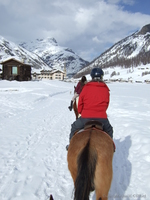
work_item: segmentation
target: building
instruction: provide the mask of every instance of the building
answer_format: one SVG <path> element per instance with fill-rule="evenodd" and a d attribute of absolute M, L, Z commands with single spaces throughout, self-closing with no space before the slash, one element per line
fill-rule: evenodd
<path fill-rule="evenodd" d="M 23 62 L 17 60 L 13 58 L 11 58 L 9 59 L 4 61 L 0 63 L 1 65 L 2 63 L 2 79 L 8 80 L 12 80 L 25 81 L 31 80 L 31 66 L 30 64 L 26 64 Z"/>
<path fill-rule="evenodd" d="M 42 79 L 57 80 L 64 80 L 66 77 L 66 72 L 65 68 L 64 71 L 59 69 L 54 69 L 50 70 L 41 70 L 40 73 L 34 73 L 33 75 L 34 79 L 36 76 L 36 79 Z"/>

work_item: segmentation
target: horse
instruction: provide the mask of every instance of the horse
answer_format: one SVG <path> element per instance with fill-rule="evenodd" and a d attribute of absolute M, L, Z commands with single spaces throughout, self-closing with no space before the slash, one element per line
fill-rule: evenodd
<path fill-rule="evenodd" d="M 49 200 L 54 200 L 53 195 L 51 193 Z"/>
<path fill-rule="evenodd" d="M 84 129 L 75 134 L 72 138 L 69 145 L 67 157 L 68 164 L 68 168 L 71 174 L 74 184 L 74 200 L 89 200 L 90 192 L 95 190 L 96 196 L 96 200 L 108 200 L 108 194 L 111 184 L 113 174 L 112 165 L 114 150 L 114 145 L 113 141 L 109 135 L 102 130 L 101 126 L 99 126 L 98 122 L 89 122 L 84 128 Z"/>
<path fill-rule="evenodd" d="M 78 105 L 78 101 L 79 97 L 75 97 L 77 98 L 75 99 L 73 105 L 73 109 L 76 117 L 76 121 L 79 117 L 80 115 L 78 112 L 78 107 L 77 109 Z"/>
<path fill-rule="evenodd" d="M 78 109 L 78 101 L 79 97 L 76 97 L 73 103 L 73 109 L 76 117 L 76 121 L 77 120 L 79 116 Z M 75 87 L 74 85 L 74 95 L 75 93 L 76 85 Z"/>

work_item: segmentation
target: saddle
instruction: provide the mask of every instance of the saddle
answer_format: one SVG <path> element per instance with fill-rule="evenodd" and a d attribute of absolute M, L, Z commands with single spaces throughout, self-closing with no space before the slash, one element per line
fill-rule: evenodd
<path fill-rule="evenodd" d="M 95 128 L 102 130 L 103 130 L 103 124 L 101 122 L 94 120 L 90 120 L 92 121 L 89 121 L 85 124 L 84 129 Z"/>
<path fill-rule="evenodd" d="M 74 135 L 80 133 L 84 130 L 88 129 L 93 128 L 99 129 L 103 131 L 103 124 L 100 122 L 95 120 L 91 120 L 87 122 L 85 123 L 87 124 L 85 124 L 83 129 L 77 130 L 74 134 Z"/>
<path fill-rule="evenodd" d="M 85 130 L 90 128 L 94 128 L 99 129 L 103 131 L 103 123 L 100 122 L 95 120 L 90 120 L 92 121 L 89 121 L 85 124 L 84 129 Z M 114 153 L 116 149 L 116 148 L 115 144 L 112 138 L 111 137 L 113 143 L 114 149 Z M 108 134 L 106 132 L 103 133 Z"/>

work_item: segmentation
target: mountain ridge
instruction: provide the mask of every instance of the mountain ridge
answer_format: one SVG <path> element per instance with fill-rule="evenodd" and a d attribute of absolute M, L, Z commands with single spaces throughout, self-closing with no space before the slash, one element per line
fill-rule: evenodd
<path fill-rule="evenodd" d="M 53 38 L 47 37 L 49 38 L 41 39 L 37 39 L 34 41 L 29 42 L 25 43 L 21 43 L 20 46 L 40 56 L 45 63 L 49 66 L 53 68 L 53 67 L 60 68 L 64 68 L 64 64 L 66 66 L 67 74 L 70 77 L 77 73 L 79 70 L 86 66 L 89 62 L 84 60 L 75 53 L 72 49 L 65 47 L 59 46 L 56 40 Z"/>
<path fill-rule="evenodd" d="M 66 67 L 67 73 L 67 75 L 71 77 L 75 74 L 86 65 L 90 62 L 84 60 L 77 55 L 77 54 L 73 52 L 73 50 L 66 47 L 62 47 L 58 45 L 57 41 L 53 38 L 37 39 L 34 41 L 26 43 L 24 42 L 19 45 L 16 44 L 10 41 L 5 39 L 4 37 L 0 36 L 0 62 L 2 62 L 11 58 L 14 58 L 27 64 L 31 64 L 32 66 L 32 72 L 38 72 L 44 69 L 45 70 L 50 70 L 54 68 L 60 69 L 64 69 L 64 67 Z"/>
<path fill-rule="evenodd" d="M 90 64 L 83 69 L 78 72 L 74 77 L 76 78 L 89 73 L 93 67 L 94 68 L 96 66 L 100 67 L 103 69 L 111 67 L 116 67 L 118 66 L 127 68 L 133 66 L 138 66 L 141 64 L 145 64 L 145 65 L 150 63 L 150 24 L 143 26 L 140 30 L 124 38 L 113 45 L 99 56 L 93 60 Z"/>
<path fill-rule="evenodd" d="M 18 60 L 22 61 L 28 64 L 31 64 L 35 70 L 41 68 L 41 69 L 45 68 L 47 69 L 51 69 L 51 67 L 50 67 L 44 62 L 43 61 L 39 56 L 30 52 L 18 45 L 12 42 L 5 39 L 4 37 L 0 36 L 0 62 L 2 62 L 9 59 L 10 58 L 14 58 Z"/>
<path fill-rule="evenodd" d="M 23 42 L 19 45 L 9 41 L 4 38 L 0 36 L 0 60 L 1 62 L 10 58 L 13 57 L 26 63 L 32 65 L 32 72 L 40 71 L 43 69 L 48 70 L 54 68 L 64 69 L 64 66 L 66 66 L 67 74 L 69 78 L 72 77 L 76 78 L 80 77 L 89 73 L 93 67 L 97 66 L 103 69 L 118 67 L 125 68 L 136 67 L 142 64 L 146 65 L 150 63 L 150 24 L 146 24 L 148 25 L 143 26 L 140 30 L 122 39 L 113 45 L 99 56 L 89 63 L 89 62 L 84 60 L 77 55 L 72 49 L 65 47 L 59 46 L 55 38 L 36 39 L 35 41 L 27 42 Z"/>

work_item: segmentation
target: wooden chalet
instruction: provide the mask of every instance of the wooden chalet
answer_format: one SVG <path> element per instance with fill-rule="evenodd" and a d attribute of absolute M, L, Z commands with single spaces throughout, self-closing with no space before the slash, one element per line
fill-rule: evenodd
<path fill-rule="evenodd" d="M 12 80 L 23 81 L 27 81 L 31 80 L 31 65 L 27 64 L 24 63 L 13 58 L 11 58 L 9 59 L 4 61 L 0 63 L 1 65 L 2 63 L 2 79 L 7 80 Z"/>

